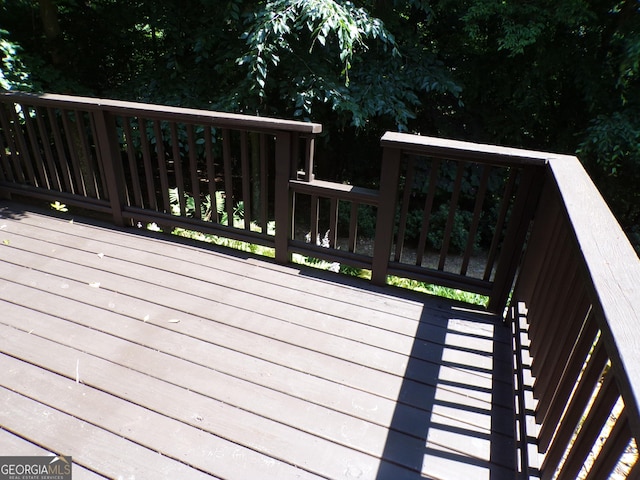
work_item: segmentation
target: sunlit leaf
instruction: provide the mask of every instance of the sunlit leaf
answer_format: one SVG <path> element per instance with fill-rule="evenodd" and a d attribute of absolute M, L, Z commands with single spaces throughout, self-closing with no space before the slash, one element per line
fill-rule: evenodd
<path fill-rule="evenodd" d="M 60 203 L 59 201 L 56 201 L 50 204 L 51 208 L 61 212 L 66 212 L 69 210 L 68 209 L 65 204 Z"/>

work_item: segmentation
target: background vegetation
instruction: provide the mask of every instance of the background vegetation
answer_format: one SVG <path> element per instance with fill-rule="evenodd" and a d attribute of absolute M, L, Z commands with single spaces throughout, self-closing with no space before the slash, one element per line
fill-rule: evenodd
<path fill-rule="evenodd" d="M 577 154 L 585 164 L 635 245 L 640 245 L 640 84 L 640 16 L 638 0 L 431 0 L 354 0 L 280 0 L 258 1 L 232 0 L 133 0 L 11 0 L 0 5 L 0 88 L 88 95 L 318 121 L 326 127 L 318 158 L 319 175 L 329 179 L 374 185 L 379 175 L 378 139 L 384 130 L 403 130 L 458 139 Z"/>

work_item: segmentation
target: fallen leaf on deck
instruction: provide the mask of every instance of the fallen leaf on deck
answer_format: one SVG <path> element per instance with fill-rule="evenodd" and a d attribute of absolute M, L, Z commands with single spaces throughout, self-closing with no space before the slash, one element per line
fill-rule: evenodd
<path fill-rule="evenodd" d="M 149 315 L 145 315 L 143 319 L 143 323 L 144 322 L 146 323 L 150 318 L 150 316 Z"/>
<path fill-rule="evenodd" d="M 169 319 L 168 322 L 171 323 L 180 323 L 181 320 L 179 319 Z"/>
<path fill-rule="evenodd" d="M 100 282 L 92 282 L 88 284 L 90 285 L 89 286 L 93 287 L 94 288 L 100 288 Z"/>
<path fill-rule="evenodd" d="M 5 240 L 2 241 L 3 244 L 8 246 L 10 243 L 10 241 L 5 239 Z"/>
<path fill-rule="evenodd" d="M 51 207 L 56 210 L 62 212 L 68 212 L 68 209 L 65 204 L 60 203 L 59 201 L 55 201 L 55 202 L 50 204 Z"/>
<path fill-rule="evenodd" d="M 97 256 L 101 258 L 105 257 L 104 256 L 104 254 L 102 253 L 98 253 Z"/>

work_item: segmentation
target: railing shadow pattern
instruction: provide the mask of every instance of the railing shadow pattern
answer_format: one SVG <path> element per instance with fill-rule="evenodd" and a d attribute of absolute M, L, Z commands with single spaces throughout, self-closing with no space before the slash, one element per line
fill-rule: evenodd
<path fill-rule="evenodd" d="M 463 310 L 452 309 L 438 315 L 431 311 L 424 311 L 415 338 L 415 342 L 398 398 L 384 452 L 383 458 L 404 458 L 403 463 L 414 468 L 406 474 L 406 479 L 435 478 L 462 479 L 499 479 L 512 477 L 516 467 L 513 440 L 513 415 L 511 373 L 511 350 L 508 329 L 492 315 L 486 315 L 485 322 L 475 323 L 476 328 L 470 329 Z M 426 339 L 429 339 L 429 357 L 434 359 L 434 368 L 428 370 L 428 376 L 420 375 L 422 386 L 415 383 L 415 370 L 425 370 L 418 359 L 425 354 Z M 414 436 L 411 444 L 395 440 L 394 432 L 409 430 L 421 433 Z M 382 463 L 376 477 L 380 480 L 393 479 L 389 465 Z"/>

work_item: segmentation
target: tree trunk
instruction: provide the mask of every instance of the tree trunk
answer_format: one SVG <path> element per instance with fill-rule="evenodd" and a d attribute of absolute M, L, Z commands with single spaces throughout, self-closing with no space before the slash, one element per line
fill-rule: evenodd
<path fill-rule="evenodd" d="M 57 67 L 61 66 L 63 62 L 63 58 L 61 46 L 62 34 L 62 30 L 59 23 L 57 6 L 55 4 L 52 0 L 38 0 L 41 19 L 45 36 L 48 42 L 52 64 Z"/>

